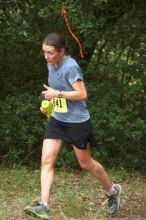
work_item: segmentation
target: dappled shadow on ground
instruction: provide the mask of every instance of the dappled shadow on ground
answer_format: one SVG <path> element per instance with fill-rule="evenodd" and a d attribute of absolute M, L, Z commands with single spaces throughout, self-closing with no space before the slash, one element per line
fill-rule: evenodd
<path fill-rule="evenodd" d="M 51 213 L 50 220 L 146 220 L 146 177 L 138 173 L 128 173 L 125 171 L 109 171 L 109 175 L 112 182 L 121 184 L 122 188 L 121 203 L 119 211 L 112 217 L 107 215 L 107 202 L 104 190 L 100 184 L 90 174 L 86 172 L 71 170 L 57 170 L 55 174 L 55 179 L 53 189 L 51 195 Z M 40 170 L 29 171 L 21 167 L 17 169 L 0 169 L 0 220 L 35 220 L 33 217 L 26 215 L 23 208 L 40 195 Z"/>
<path fill-rule="evenodd" d="M 62 203 L 61 205 L 54 207 L 52 211 L 53 211 L 51 220 L 65 220 L 63 219 L 72 220 L 107 220 L 111 219 L 116 220 L 146 220 L 146 177 L 139 176 L 129 175 L 119 181 L 122 187 L 121 203 L 119 211 L 114 215 L 112 216 L 108 216 L 106 212 L 107 204 L 107 200 L 106 202 L 104 192 L 102 188 L 99 184 L 98 185 L 95 179 L 93 180 L 93 184 L 91 188 L 91 191 L 95 190 L 97 194 L 94 197 L 94 192 L 92 196 L 88 196 L 82 195 L 82 194 L 81 190 L 76 193 L 80 194 L 81 193 L 82 200 L 77 204 L 83 209 L 81 212 L 75 211 L 73 213 L 73 209 L 69 214 L 67 210 L 66 212 L 67 203 L 66 205 Z M 83 185 L 83 180 L 82 175 L 78 174 L 76 175 L 75 173 L 74 177 L 70 183 L 70 180 L 65 183 L 66 187 L 68 187 L 71 183 L 70 189 L 74 191 L 75 187 L 77 187 L 78 184 L 81 188 L 82 183 Z M 112 175 L 112 181 L 114 182 L 116 181 L 114 177 Z M 60 187 L 59 186 L 56 182 L 56 187 Z M 82 205 L 80 205 L 80 202 L 82 203 Z M 87 194 L 89 193 L 88 191 Z"/>
<path fill-rule="evenodd" d="M 119 211 L 115 217 L 114 220 L 118 219 L 127 220 L 146 220 L 146 178 L 143 177 L 140 181 L 140 178 L 139 181 L 134 179 L 134 177 L 132 178 L 126 178 L 125 181 L 122 182 L 123 188 L 123 194 L 121 198 L 121 206 Z"/>
<path fill-rule="evenodd" d="M 139 188 L 139 191 L 132 190 L 130 187 L 130 190 L 126 184 L 125 189 L 125 190 L 121 200 L 121 206 L 118 212 L 113 218 L 113 220 L 146 220 L 146 190 L 144 191 Z"/>

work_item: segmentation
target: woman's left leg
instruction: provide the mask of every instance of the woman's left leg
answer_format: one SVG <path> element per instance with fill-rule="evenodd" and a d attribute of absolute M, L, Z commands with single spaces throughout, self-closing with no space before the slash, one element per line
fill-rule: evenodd
<path fill-rule="evenodd" d="M 107 194 L 111 192 L 112 188 L 112 185 L 102 165 L 98 162 L 92 158 L 91 153 L 90 147 L 86 148 L 88 149 L 82 150 L 79 149 L 73 145 L 73 149 L 79 163 L 79 164 L 83 170 L 84 169 L 90 171 L 102 185 L 105 190 Z"/>
<path fill-rule="evenodd" d="M 118 184 L 114 184 L 112 185 L 102 165 L 98 162 L 92 158 L 90 148 L 88 147 L 89 148 L 85 150 L 81 150 L 74 146 L 73 147 L 74 151 L 79 163 L 82 168 L 91 172 L 102 185 L 106 192 L 108 199 L 108 208 L 107 210 L 109 214 L 113 214 L 119 209 L 120 205 L 121 186 Z"/>

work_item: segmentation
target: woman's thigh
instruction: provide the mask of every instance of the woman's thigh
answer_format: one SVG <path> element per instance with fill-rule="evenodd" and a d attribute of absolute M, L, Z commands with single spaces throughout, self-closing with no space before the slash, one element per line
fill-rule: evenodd
<path fill-rule="evenodd" d="M 60 139 L 44 139 L 43 143 L 42 152 L 42 162 L 54 162 L 58 154 L 60 149 L 63 144 L 63 141 Z"/>
<path fill-rule="evenodd" d="M 79 149 L 73 145 L 73 149 L 79 163 L 80 164 L 86 163 L 90 163 L 92 161 L 91 150 L 89 146 L 87 147 L 88 148 L 83 150 Z"/>

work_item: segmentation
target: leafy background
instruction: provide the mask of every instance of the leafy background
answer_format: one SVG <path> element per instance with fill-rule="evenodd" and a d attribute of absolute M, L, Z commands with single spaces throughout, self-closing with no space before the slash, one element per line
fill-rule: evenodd
<path fill-rule="evenodd" d="M 41 49 L 42 40 L 47 33 L 54 31 L 61 32 L 66 38 L 70 53 L 79 63 L 83 70 L 85 80 L 89 95 L 89 99 L 87 104 L 90 111 L 93 124 L 98 145 L 93 151 L 94 156 L 106 165 L 111 167 L 118 166 L 133 169 L 145 170 L 146 166 L 145 160 L 146 156 L 146 119 L 145 115 L 146 107 L 146 64 L 145 60 L 146 56 L 146 2 L 143 0 L 126 0 L 122 1 L 106 0 L 80 1 L 76 0 L 64 1 L 44 0 L 44 2 L 31 0 L 27 1 L 23 0 L 11 1 L 0 1 L 0 25 L 1 29 L 0 40 L 0 86 L 1 90 L 0 95 L 0 159 L 1 164 L 27 163 L 31 163 L 35 164 L 40 159 L 41 143 L 44 129 L 47 121 L 39 112 L 39 104 L 42 99 L 40 95 L 43 88 L 43 83 L 47 83 L 47 70 Z M 77 166 L 72 151 L 70 147 L 63 147 L 58 159 L 55 166 Z M 77 42 L 73 39 L 68 30 L 61 12 L 64 7 L 67 11 L 67 15 L 71 28 L 80 40 L 84 49 L 84 59 L 81 59 Z"/>

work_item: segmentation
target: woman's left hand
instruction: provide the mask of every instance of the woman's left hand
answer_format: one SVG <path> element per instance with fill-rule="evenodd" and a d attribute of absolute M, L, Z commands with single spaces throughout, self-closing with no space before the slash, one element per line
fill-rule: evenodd
<path fill-rule="evenodd" d="M 43 94 L 45 99 L 50 100 L 55 97 L 57 96 L 57 91 L 51 88 L 44 84 L 44 88 L 47 90 L 43 91 L 42 92 L 42 96 Z"/>

